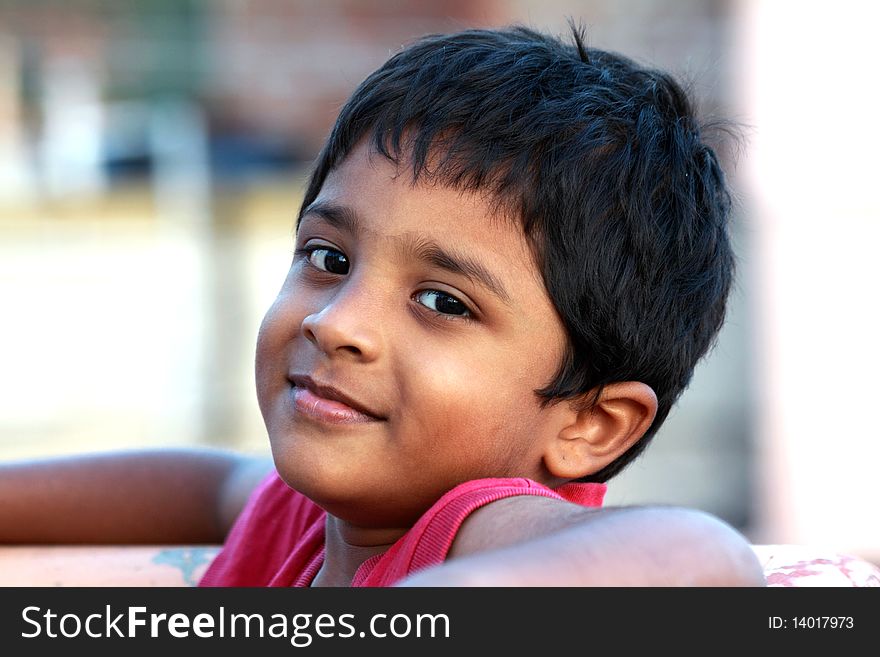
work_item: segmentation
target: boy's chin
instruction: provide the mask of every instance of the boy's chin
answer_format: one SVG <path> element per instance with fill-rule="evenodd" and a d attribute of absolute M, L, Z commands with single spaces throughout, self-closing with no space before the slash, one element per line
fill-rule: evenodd
<path fill-rule="evenodd" d="M 304 495 L 334 517 L 354 527 L 372 529 L 410 528 L 419 518 L 446 491 L 439 491 L 436 495 L 426 495 L 420 499 L 406 489 L 404 477 L 399 477 L 394 481 L 376 481 L 319 467 L 302 467 L 301 463 L 280 462 L 276 458 L 276 468 L 282 480 L 293 489 Z"/>

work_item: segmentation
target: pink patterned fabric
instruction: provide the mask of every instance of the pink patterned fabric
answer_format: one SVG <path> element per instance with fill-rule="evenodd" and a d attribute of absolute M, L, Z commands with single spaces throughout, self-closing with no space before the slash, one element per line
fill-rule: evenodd
<path fill-rule="evenodd" d="M 809 546 L 795 545 L 752 545 L 763 567 L 768 586 L 773 587 L 880 587 L 880 568 L 862 558 L 849 554 L 824 551 Z"/>

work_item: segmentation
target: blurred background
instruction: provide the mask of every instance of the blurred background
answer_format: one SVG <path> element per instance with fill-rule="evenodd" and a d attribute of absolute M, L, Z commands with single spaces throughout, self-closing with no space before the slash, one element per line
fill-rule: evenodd
<path fill-rule="evenodd" d="M 618 51 L 676 74 L 698 98 L 702 114 L 739 121 L 745 139 L 718 145 L 737 196 L 734 232 L 740 263 L 729 319 L 717 345 L 646 454 L 610 484 L 610 504 L 679 503 L 717 513 L 757 543 L 800 543 L 853 553 L 880 563 L 877 394 L 880 363 L 878 306 L 880 206 L 877 194 L 876 69 L 878 54 L 873 4 L 727 0 L 321 0 L 0 0 L 0 460 L 133 447 L 211 445 L 269 454 L 253 388 L 252 359 L 258 325 L 287 271 L 293 242 L 293 223 L 307 172 L 339 109 L 356 84 L 403 45 L 426 33 L 517 23 L 564 35 L 568 16 L 586 25 L 589 45 Z"/>

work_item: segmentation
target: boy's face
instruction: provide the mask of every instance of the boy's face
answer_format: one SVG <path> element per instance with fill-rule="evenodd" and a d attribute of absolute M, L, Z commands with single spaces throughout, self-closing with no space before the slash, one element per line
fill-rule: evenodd
<path fill-rule="evenodd" d="M 540 437 L 554 431 L 554 405 L 542 410 L 534 390 L 550 383 L 564 352 L 566 336 L 519 227 L 507 219 L 491 217 L 489 204 L 478 196 L 422 181 L 414 187 L 403 165 L 399 177 L 393 164 L 361 144 L 327 178 L 317 199 L 303 215 L 296 238 L 296 254 L 278 297 L 264 319 L 258 339 L 256 365 L 257 393 L 281 478 L 338 517 L 360 527 L 407 528 L 446 491 L 465 480 L 487 477 L 523 476 L 546 481 Z"/>

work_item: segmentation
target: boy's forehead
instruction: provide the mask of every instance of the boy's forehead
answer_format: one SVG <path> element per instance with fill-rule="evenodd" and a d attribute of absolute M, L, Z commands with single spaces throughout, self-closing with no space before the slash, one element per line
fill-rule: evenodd
<path fill-rule="evenodd" d="M 461 244 L 467 242 L 485 242 L 489 231 L 495 239 L 503 235 L 515 243 L 525 242 L 521 223 L 487 188 L 473 191 L 448 184 L 441 176 L 431 175 L 431 169 L 414 176 L 409 158 L 402 155 L 397 161 L 392 161 L 365 142 L 361 143 L 328 173 L 314 202 L 303 210 L 303 216 L 330 207 L 337 209 L 348 228 L 357 223 L 362 231 L 373 230 L 379 236 L 389 239 L 413 240 L 425 232 L 438 233 Z M 356 221 L 373 212 L 380 218 L 398 214 L 412 218 L 405 230 L 399 222 L 381 221 Z"/>

